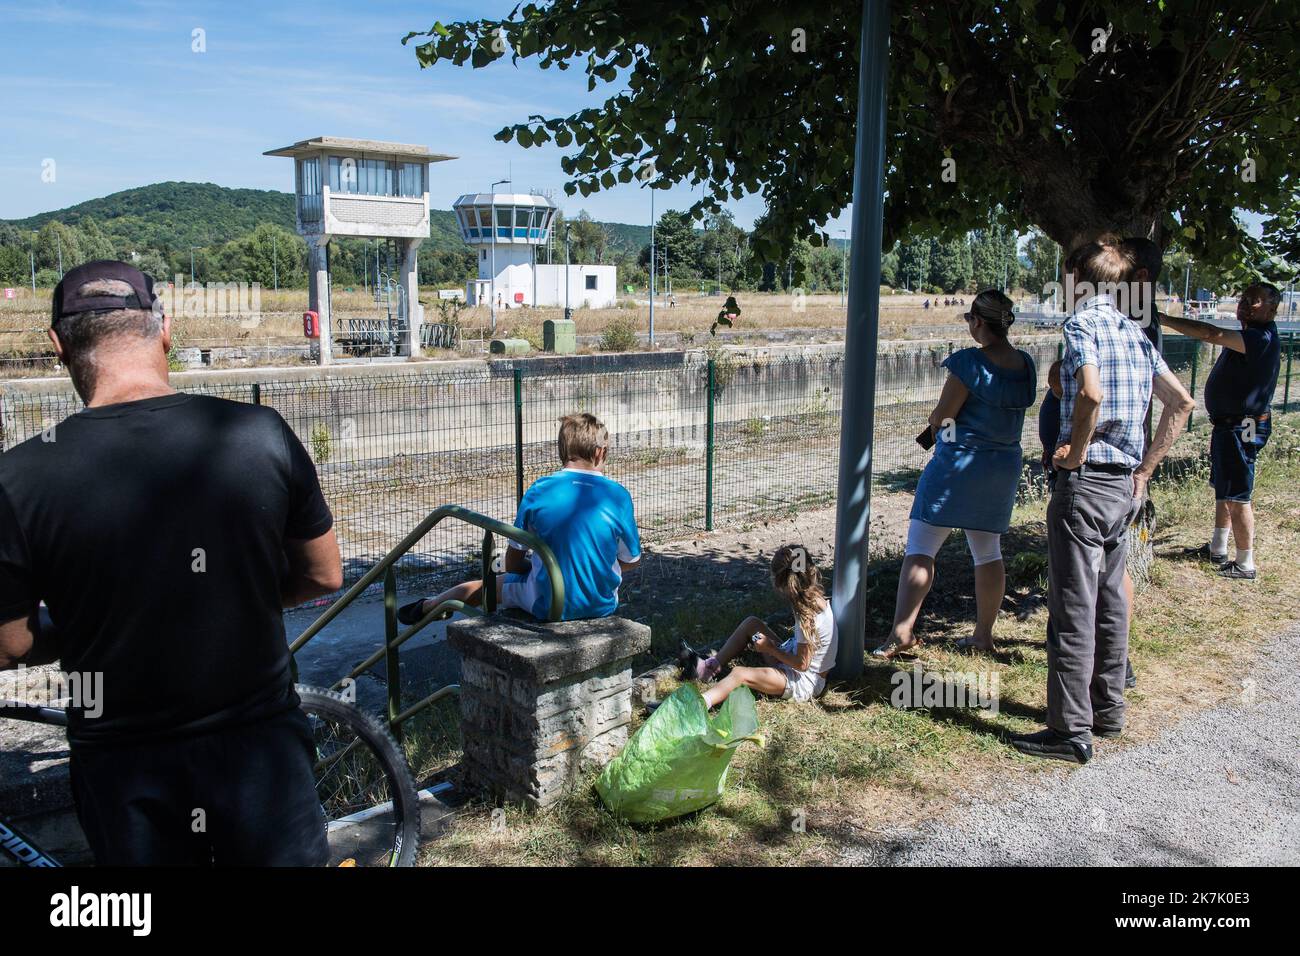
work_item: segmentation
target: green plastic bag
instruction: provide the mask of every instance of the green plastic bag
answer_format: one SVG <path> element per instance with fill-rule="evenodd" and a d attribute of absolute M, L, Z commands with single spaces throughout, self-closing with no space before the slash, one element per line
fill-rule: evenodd
<path fill-rule="evenodd" d="M 619 817 L 635 823 L 656 822 L 694 812 L 713 804 L 721 795 L 735 748 L 746 742 L 765 743 L 759 731 L 754 697 L 747 687 L 738 687 L 711 718 L 701 693 L 693 684 L 686 684 L 665 699 L 638 730 L 619 755 L 606 765 L 595 785 L 606 806 Z"/>

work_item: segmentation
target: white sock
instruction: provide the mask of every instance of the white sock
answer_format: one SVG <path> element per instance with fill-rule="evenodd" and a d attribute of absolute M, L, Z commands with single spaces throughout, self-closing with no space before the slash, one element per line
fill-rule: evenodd
<path fill-rule="evenodd" d="M 1253 558 L 1253 550 L 1245 550 L 1237 548 L 1235 562 L 1241 570 L 1255 570 Z"/>
<path fill-rule="evenodd" d="M 1213 554 L 1226 554 L 1230 529 L 1227 527 L 1215 527 L 1210 544 L 1210 549 Z"/>

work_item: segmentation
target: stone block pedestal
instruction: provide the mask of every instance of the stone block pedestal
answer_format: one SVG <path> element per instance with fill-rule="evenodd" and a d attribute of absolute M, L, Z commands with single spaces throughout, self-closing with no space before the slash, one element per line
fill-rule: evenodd
<path fill-rule="evenodd" d="M 584 771 L 601 767 L 626 744 L 632 708 L 632 659 L 650 647 L 650 628 L 619 617 L 545 624 L 495 616 L 466 618 L 448 625 L 448 642 L 462 656 L 461 702 L 465 784 L 508 802 L 545 809 L 572 788 Z"/>

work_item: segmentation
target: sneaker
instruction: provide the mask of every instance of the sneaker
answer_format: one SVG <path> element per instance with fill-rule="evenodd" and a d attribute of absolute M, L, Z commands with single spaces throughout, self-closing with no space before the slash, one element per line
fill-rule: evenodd
<path fill-rule="evenodd" d="M 1248 569 L 1243 568 L 1235 561 L 1229 561 L 1220 567 L 1219 574 L 1226 578 L 1248 580 L 1255 580 L 1257 573 L 1254 568 Z"/>
<path fill-rule="evenodd" d="M 1129 689 L 1135 688 L 1137 684 L 1137 679 L 1130 660 L 1126 658 L 1125 687 Z"/>
<path fill-rule="evenodd" d="M 1016 750 L 1025 755 L 1049 759 L 1056 759 L 1079 764 L 1086 764 L 1093 755 L 1093 745 L 1077 743 L 1049 728 L 1036 733 L 1025 735 L 1014 735 L 1011 739 L 1011 744 Z"/>
<path fill-rule="evenodd" d="M 1221 566 L 1229 562 L 1229 558 L 1227 552 L 1219 554 L 1212 552 L 1209 544 L 1205 544 L 1194 548 L 1185 548 L 1184 553 L 1191 557 L 1195 557 L 1208 562 L 1217 567 Z"/>
<path fill-rule="evenodd" d="M 422 619 L 425 613 L 423 609 L 425 599 L 422 598 L 402 606 L 397 610 L 396 617 L 398 622 L 405 626 L 410 626 L 415 624 Z"/>

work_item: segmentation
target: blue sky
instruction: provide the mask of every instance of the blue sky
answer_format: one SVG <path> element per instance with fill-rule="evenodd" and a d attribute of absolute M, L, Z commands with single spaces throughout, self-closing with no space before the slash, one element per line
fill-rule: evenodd
<path fill-rule="evenodd" d="M 404 33 L 444 21 L 508 13 L 513 0 L 408 3 L 386 0 L 210 3 L 157 0 L 0 0 L 0 218 L 20 218 L 136 186 L 167 180 L 211 182 L 226 186 L 290 190 L 293 177 L 289 160 L 261 156 L 265 150 L 320 134 L 419 143 L 460 158 L 431 167 L 431 205 L 446 209 L 460 193 L 488 190 L 491 181 L 511 176 L 518 190 L 550 188 L 571 215 L 584 207 L 598 220 L 648 222 L 649 194 L 629 183 L 591 197 L 563 197 L 558 148 L 524 149 L 492 139 L 498 128 L 536 113 L 559 116 L 603 100 L 600 89 L 589 94 L 580 68 L 563 72 L 501 62 L 480 71 L 443 64 L 421 71 L 412 48 L 399 43 Z M 748 197 L 729 207 L 745 228 L 762 212 L 761 198 Z M 692 190 L 684 186 L 656 196 L 657 212 L 689 204 Z M 206 53 L 191 50 L 194 29 L 205 30 Z M 54 182 L 42 182 L 42 163 L 54 160 Z"/>

